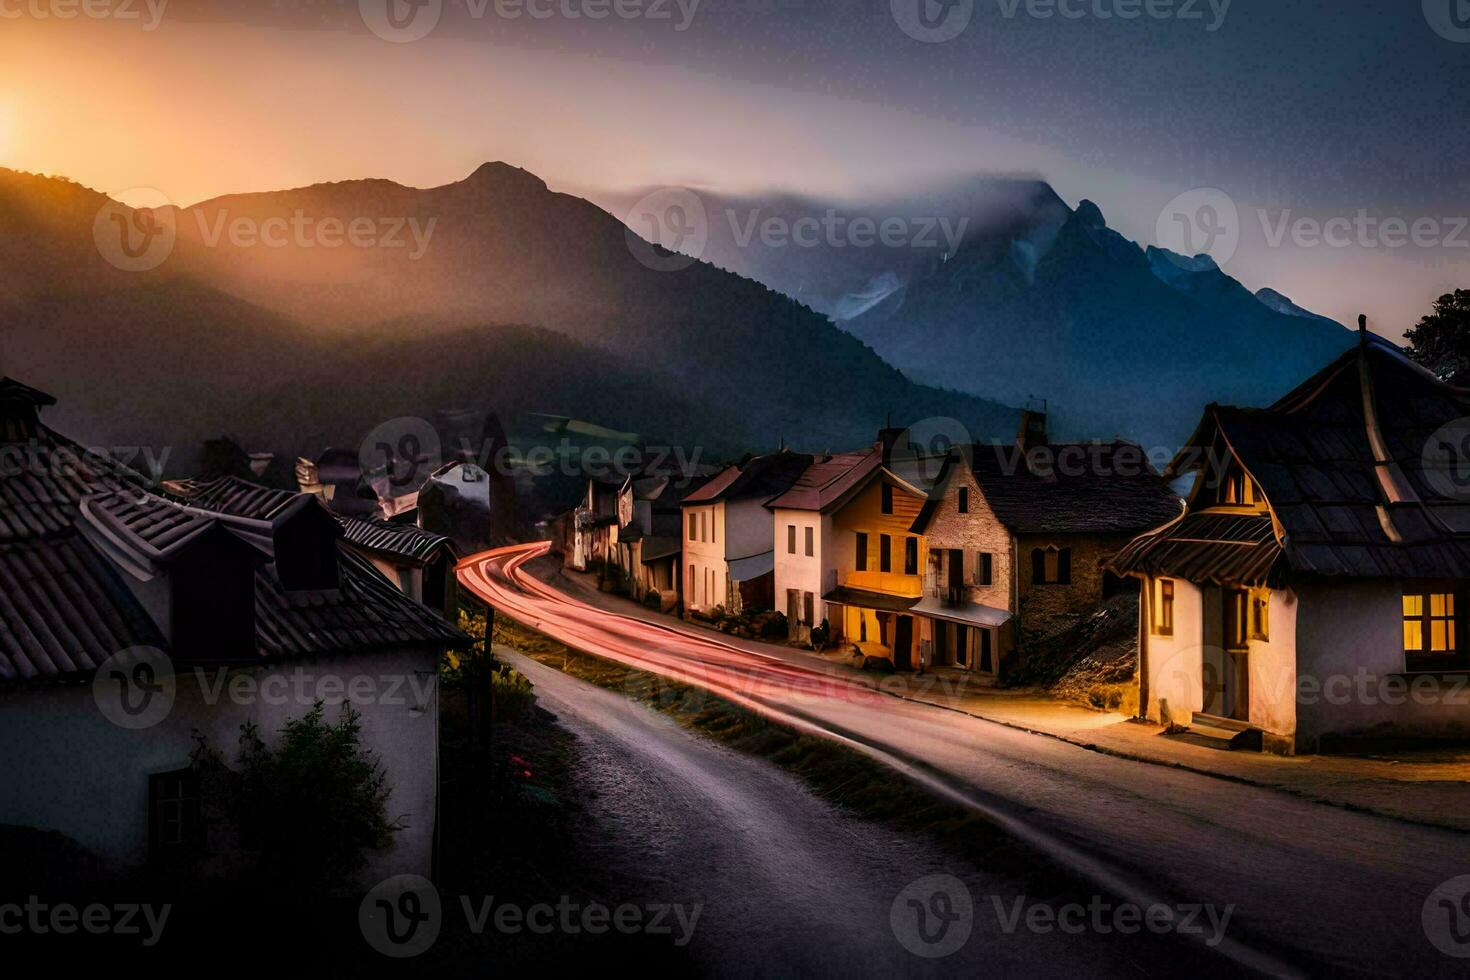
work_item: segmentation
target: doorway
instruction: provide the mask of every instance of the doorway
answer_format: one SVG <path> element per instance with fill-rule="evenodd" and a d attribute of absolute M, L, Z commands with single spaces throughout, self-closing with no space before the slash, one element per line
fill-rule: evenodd
<path fill-rule="evenodd" d="M 913 622 L 912 617 L 903 616 L 897 618 L 896 624 L 893 650 L 895 668 L 899 670 L 912 670 L 912 656 Z"/>
<path fill-rule="evenodd" d="M 1249 715 L 1248 628 L 1247 624 L 1249 593 L 1244 589 L 1224 588 L 1218 591 L 1219 609 L 1217 643 L 1205 645 L 1202 656 L 1202 713 L 1219 718 L 1246 721 Z"/>

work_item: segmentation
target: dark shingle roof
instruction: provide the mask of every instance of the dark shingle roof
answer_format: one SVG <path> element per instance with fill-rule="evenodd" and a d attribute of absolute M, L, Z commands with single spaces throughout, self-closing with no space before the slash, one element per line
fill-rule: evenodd
<path fill-rule="evenodd" d="M 1173 519 L 1181 513 L 1183 503 L 1148 462 L 1146 455 L 1137 444 L 1121 442 L 1056 444 L 1033 447 L 1025 457 L 1015 445 L 974 446 L 971 465 L 985 499 L 1003 525 L 1016 534 L 1057 533 L 1137 533 Z"/>
<path fill-rule="evenodd" d="M 1195 582 L 1210 582 L 1222 585 L 1281 585 L 1287 570 L 1282 560 L 1283 550 L 1278 543 L 1269 515 L 1204 512 L 1189 515 L 1160 529 L 1138 537 L 1109 562 L 1109 567 L 1118 573 L 1174 576 Z"/>
<path fill-rule="evenodd" d="M 787 491 L 800 477 L 813 460 L 812 455 L 783 450 L 777 453 L 752 458 L 744 463 L 730 466 L 699 489 L 684 498 L 683 504 L 707 504 L 725 500 L 756 499 L 765 500 Z"/>
<path fill-rule="evenodd" d="M 420 528 L 416 525 L 338 516 L 347 542 L 362 549 L 421 564 L 435 560 L 441 551 L 447 552 L 451 559 L 456 557 L 452 544 L 447 537 Z"/>
<path fill-rule="evenodd" d="M 1442 426 L 1470 417 L 1470 391 L 1445 385 L 1382 338 L 1364 334 L 1360 343 L 1269 409 L 1257 410 L 1211 406 L 1186 451 L 1175 464 L 1188 470 L 1189 454 L 1223 443 L 1258 484 L 1284 532 L 1282 543 L 1293 574 L 1364 577 L 1455 578 L 1470 573 L 1470 495 L 1457 495 L 1437 470 L 1463 462 L 1455 457 L 1440 461 L 1432 437 Z M 1374 438 L 1380 439 L 1384 458 L 1374 451 Z"/>
<path fill-rule="evenodd" d="M 254 532 L 239 535 L 255 546 L 269 548 L 269 525 L 260 523 L 296 496 L 247 484 L 216 488 L 233 514 L 213 514 L 177 505 L 144 491 L 142 479 L 123 465 L 81 447 L 38 422 L 37 410 L 55 400 L 8 379 L 0 379 L 0 683 L 83 679 L 113 655 L 135 645 L 168 649 L 161 631 L 127 585 L 126 574 L 80 531 L 80 520 L 134 546 L 144 560 L 163 560 L 202 530 L 235 520 L 252 522 Z M 263 563 L 256 573 L 257 647 L 261 658 L 284 658 L 405 646 L 452 646 L 468 642 L 462 633 L 400 593 L 361 558 L 340 547 L 341 588 L 331 593 L 288 593 L 280 588 L 273 563 Z"/>

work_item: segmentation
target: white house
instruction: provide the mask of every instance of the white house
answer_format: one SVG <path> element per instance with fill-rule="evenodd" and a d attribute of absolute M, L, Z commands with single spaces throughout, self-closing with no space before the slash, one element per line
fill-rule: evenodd
<path fill-rule="evenodd" d="M 196 729 L 232 761 L 241 724 L 252 720 L 270 742 L 286 719 L 302 716 L 320 696 L 333 720 L 344 696 L 361 712 L 362 738 L 384 765 L 390 787 L 389 816 L 403 823 L 391 849 L 373 856 L 364 880 L 405 872 L 431 875 L 437 810 L 437 666 L 442 650 L 467 643 L 464 635 L 404 594 L 343 543 L 340 523 L 310 494 L 296 495 L 269 520 L 237 517 L 177 504 L 142 490 L 134 473 L 84 450 L 40 423 L 39 410 L 54 399 L 5 378 L 0 388 L 0 569 L 0 740 L 6 745 L 5 792 L 0 794 L 0 823 L 63 833 L 116 870 L 206 860 L 199 782 L 190 764 Z"/>
<path fill-rule="evenodd" d="M 707 612 L 719 606 L 731 612 L 774 607 L 774 582 L 773 513 L 765 507 L 766 502 L 790 489 L 814 457 L 782 449 L 779 453 L 752 458 L 728 467 L 682 501 L 683 527 L 684 604 L 686 612 Z"/>
<path fill-rule="evenodd" d="M 1470 560 L 1470 459 L 1470 391 L 1448 386 L 1408 359 L 1397 347 L 1362 330 L 1359 344 L 1265 411 L 1210 405 L 1197 431 L 1171 466 L 1171 474 L 1198 473 L 1185 515 L 1137 539 L 1112 561 L 1114 570 L 1141 578 L 1140 705 L 1150 720 L 1189 727 L 1196 735 L 1283 752 L 1310 752 L 1343 737 L 1470 737 L 1470 715 L 1461 692 L 1470 663 L 1465 617 Z"/>

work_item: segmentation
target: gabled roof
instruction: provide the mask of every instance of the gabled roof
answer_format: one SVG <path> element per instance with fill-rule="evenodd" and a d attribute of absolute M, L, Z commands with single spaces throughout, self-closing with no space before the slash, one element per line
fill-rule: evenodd
<path fill-rule="evenodd" d="M 1161 528 L 1138 537 L 1112 559 L 1108 566 L 1125 574 L 1163 575 L 1220 585 L 1281 585 L 1288 570 L 1269 515 L 1216 512 L 1202 512 L 1189 514 Z"/>
<path fill-rule="evenodd" d="M 300 595 L 282 590 L 271 557 L 270 521 L 290 511 L 295 496 L 248 485 L 225 497 L 240 516 L 177 505 L 146 491 L 140 476 L 120 464 L 86 450 L 37 421 L 36 408 L 52 402 L 47 396 L 9 380 L 0 383 L 0 422 L 0 482 L 0 684 L 83 679 L 113 655 L 136 645 L 168 650 L 164 635 L 127 584 L 139 563 L 163 562 L 201 534 L 229 532 L 261 554 L 256 573 L 257 651 L 262 659 L 359 652 L 398 646 L 462 646 L 468 639 L 433 613 L 406 597 L 362 559 L 339 545 L 342 587 L 331 594 Z M 127 551 L 137 563 L 113 561 Z M 99 530 L 116 548 L 91 536 Z"/>
<path fill-rule="evenodd" d="M 188 501 L 191 506 L 216 513 L 269 521 L 299 495 L 295 492 L 267 487 L 233 476 L 224 476 L 210 481 L 171 481 L 165 484 L 165 489 Z"/>
<path fill-rule="evenodd" d="M 1013 534 L 1109 534 L 1136 533 L 1180 516 L 1184 504 L 1150 464 L 1142 448 L 1129 441 L 1078 443 L 1052 443 L 1033 447 L 1024 453 L 1014 444 L 977 445 L 957 451 L 945 462 L 934 489 L 912 528 L 922 534 L 944 497 L 945 489 L 956 465 L 968 464 L 984 497 L 997 519 Z"/>
<path fill-rule="evenodd" d="M 234 476 L 224 476 L 208 482 L 192 481 L 172 481 L 165 485 L 168 490 L 197 509 L 258 520 L 273 520 L 288 507 L 302 498 L 302 494 L 265 487 Z M 415 525 L 341 515 L 334 512 L 333 516 L 342 527 L 347 541 L 360 548 L 417 564 L 425 564 L 433 560 L 442 548 L 454 552 L 448 537 L 424 530 Z"/>
<path fill-rule="evenodd" d="M 411 524 L 337 516 L 344 530 L 346 542 L 364 550 L 419 564 L 428 564 L 446 552 L 452 561 L 457 557 L 449 538 L 423 529 Z"/>
<path fill-rule="evenodd" d="M 798 479 L 814 458 L 810 455 L 783 449 L 777 453 L 757 457 L 728 467 L 699 489 L 688 495 L 681 501 L 685 505 L 701 505 L 730 500 L 758 499 L 763 502 L 787 491 Z"/>
<path fill-rule="evenodd" d="M 1280 543 L 1293 574 L 1360 577 L 1453 578 L 1470 574 L 1470 494 L 1460 493 L 1454 481 L 1463 450 L 1455 440 L 1446 451 L 1435 434 L 1443 427 L 1470 416 L 1470 391 L 1444 384 L 1386 340 L 1363 331 L 1359 343 L 1271 407 L 1263 410 L 1210 406 L 1194 436 L 1170 468 L 1185 473 L 1223 452 L 1237 460 L 1260 488 L 1280 527 Z"/>
<path fill-rule="evenodd" d="M 871 474 L 881 468 L 882 454 L 880 447 L 872 447 L 864 451 L 816 457 L 787 491 L 767 502 L 768 508 L 828 512 L 837 506 Z"/>

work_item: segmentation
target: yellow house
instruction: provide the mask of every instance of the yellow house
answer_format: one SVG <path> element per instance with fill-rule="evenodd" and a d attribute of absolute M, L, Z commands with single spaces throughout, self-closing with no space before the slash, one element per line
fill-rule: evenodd
<path fill-rule="evenodd" d="M 855 645 L 864 655 L 892 660 L 896 669 L 907 670 L 916 666 L 914 617 L 909 613 L 923 596 L 923 574 L 927 561 L 925 537 L 910 530 L 926 499 L 925 493 L 882 466 L 875 468 L 863 484 L 832 516 L 831 541 L 824 549 L 835 565 L 837 587 L 823 595 L 834 639 Z"/>

